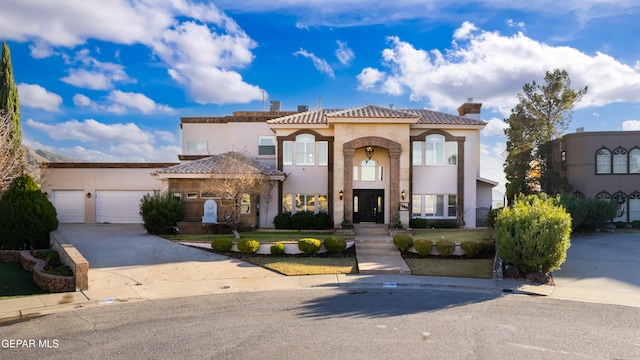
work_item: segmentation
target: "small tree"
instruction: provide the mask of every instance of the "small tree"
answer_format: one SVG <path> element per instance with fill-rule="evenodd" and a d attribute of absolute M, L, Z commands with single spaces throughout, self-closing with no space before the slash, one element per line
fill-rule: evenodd
<path fill-rule="evenodd" d="M 0 188 L 5 189 L 11 182 L 17 176 L 21 174 L 25 166 L 25 162 L 24 153 L 21 149 L 18 151 L 14 148 L 13 135 L 14 126 L 11 114 L 0 109 Z"/>
<path fill-rule="evenodd" d="M 143 225 L 149 234 L 171 234 L 178 221 L 181 221 L 183 217 L 183 211 L 181 202 L 179 200 L 168 193 L 161 193 L 155 190 L 153 194 L 145 194 L 140 202 L 140 214 L 143 220 Z"/>
<path fill-rule="evenodd" d="M 517 265 L 522 273 L 539 272 L 548 273 L 557 270 L 566 258 L 566 252 L 570 245 L 571 217 L 562 206 L 558 205 L 558 198 L 548 198 L 543 194 L 539 196 L 533 195 L 517 198 L 515 202 L 511 207 L 503 209 L 497 216 L 494 229 L 498 254 L 508 264 Z"/>
<path fill-rule="evenodd" d="M 24 174 L 14 180 L 7 191 L 0 197 L 0 248 L 9 249 L 19 249 L 25 246 L 40 249 L 49 248 L 49 233 L 58 228 L 58 223 L 56 209 L 29 175 Z"/>

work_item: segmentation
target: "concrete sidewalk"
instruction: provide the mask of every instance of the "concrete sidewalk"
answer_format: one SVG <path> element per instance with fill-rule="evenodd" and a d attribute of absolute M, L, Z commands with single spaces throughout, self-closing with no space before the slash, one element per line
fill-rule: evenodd
<path fill-rule="evenodd" d="M 285 276 L 237 260 L 174 243 L 145 233 L 140 225 L 71 225 L 63 224 L 59 230 L 76 246 L 89 262 L 90 290 L 79 292 L 41 295 L 0 301 L 0 323 L 80 308 L 104 306 L 117 303 L 213 294 L 304 289 L 344 289 L 367 288 L 438 289 L 489 292 L 497 295 L 517 293 L 546 296 L 553 299 L 583 301 L 640 307 L 640 280 L 632 276 L 640 272 L 640 263 L 631 255 L 639 253 L 640 240 L 637 235 L 615 237 L 622 234 L 600 234 L 588 239 L 576 238 L 569 252 L 567 261 L 562 270 L 553 274 L 557 286 L 531 285 L 516 281 L 403 275 L 345 275 Z M 602 247 L 611 248 L 610 242 L 614 240 L 627 255 L 598 251 Z M 600 257 L 600 263 L 610 261 L 616 263 L 598 267 L 592 257 Z"/>

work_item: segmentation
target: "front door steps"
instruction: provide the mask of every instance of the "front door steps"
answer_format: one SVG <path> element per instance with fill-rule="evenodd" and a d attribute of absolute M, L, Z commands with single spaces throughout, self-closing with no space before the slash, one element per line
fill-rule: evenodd
<path fill-rule="evenodd" d="M 390 236 L 387 225 L 381 224 L 362 223 L 358 224 L 354 224 L 355 230 L 355 237 L 356 257 L 360 274 L 401 274 L 410 275 L 411 271 L 402 258 L 400 252 L 394 244 L 392 236 Z"/>

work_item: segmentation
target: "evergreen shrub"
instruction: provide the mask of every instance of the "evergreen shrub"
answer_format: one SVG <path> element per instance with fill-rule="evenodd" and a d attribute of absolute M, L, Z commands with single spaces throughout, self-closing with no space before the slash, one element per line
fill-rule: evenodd
<path fill-rule="evenodd" d="M 238 242 L 237 246 L 238 250 L 244 254 L 248 254 L 247 255 L 255 253 L 259 248 L 260 244 L 257 240 L 253 239 L 243 239 Z"/>
<path fill-rule="evenodd" d="M 323 230 L 330 229 L 332 221 L 329 215 L 325 213 L 318 213 L 313 215 L 312 222 L 312 228 L 316 230 Z"/>
<path fill-rule="evenodd" d="M 430 240 L 421 239 L 419 240 L 415 240 L 413 244 L 413 246 L 416 251 L 419 255 L 426 256 L 430 254 L 432 250 L 433 244 L 434 243 Z"/>
<path fill-rule="evenodd" d="M 303 211 L 301 212 L 297 212 L 291 216 L 291 220 L 292 228 L 298 230 L 311 229 L 313 224 L 313 212 Z"/>
<path fill-rule="evenodd" d="M 292 229 L 292 225 L 291 221 L 292 215 L 289 213 L 281 213 L 277 215 L 274 218 L 273 222 L 275 229 Z"/>
<path fill-rule="evenodd" d="M 211 242 L 211 246 L 214 251 L 219 252 L 227 252 L 231 251 L 233 244 L 233 238 L 223 237 L 221 238 L 214 238 Z"/>
<path fill-rule="evenodd" d="M 143 225 L 149 234 L 171 234 L 177 222 L 181 221 L 183 217 L 183 211 L 182 204 L 179 199 L 168 193 L 162 193 L 155 190 L 153 194 L 145 194 L 140 202 L 140 214 L 143 220 Z"/>
<path fill-rule="evenodd" d="M 436 242 L 436 248 L 439 254 L 443 256 L 449 256 L 453 255 L 456 246 L 454 242 L 446 240 L 440 240 Z"/>
<path fill-rule="evenodd" d="M 407 235 L 395 235 L 393 238 L 394 245 L 400 250 L 402 251 L 406 251 L 408 249 L 412 246 L 414 242 L 412 237 Z"/>
<path fill-rule="evenodd" d="M 343 252 L 346 248 L 346 241 L 338 237 L 332 237 L 325 239 L 324 245 L 329 253 L 334 253 L 332 254 Z"/>
<path fill-rule="evenodd" d="M 496 219 L 495 234 L 497 251 L 506 264 L 518 266 L 521 273 L 541 272 L 548 273 L 558 269 L 565 260 L 567 250 L 570 246 L 571 216 L 559 203 L 559 198 L 548 198 L 544 195 L 532 195 L 517 198 L 512 206 L 503 210 Z"/>
<path fill-rule="evenodd" d="M 304 253 L 308 255 L 314 255 L 320 250 L 321 244 L 322 244 L 320 240 L 312 238 L 303 238 L 298 241 L 298 248 Z"/>
<path fill-rule="evenodd" d="M 464 251 L 467 256 L 472 257 L 476 257 L 480 252 L 481 247 L 479 243 L 475 241 L 466 241 L 461 244 L 461 247 Z"/>
<path fill-rule="evenodd" d="M 26 244 L 26 248 L 41 249 L 49 248 L 49 233 L 58 228 L 58 223 L 56 209 L 29 175 L 25 174 L 14 179 L 9 188 L 0 198 L 0 249 L 22 249 Z"/>
<path fill-rule="evenodd" d="M 411 218 L 409 222 L 409 226 L 412 228 L 427 228 L 429 227 L 429 223 L 427 219 L 421 218 Z"/>
<path fill-rule="evenodd" d="M 270 251 L 271 255 L 277 256 L 284 255 L 285 253 L 285 245 L 281 243 L 277 243 L 272 245 L 271 244 Z"/>

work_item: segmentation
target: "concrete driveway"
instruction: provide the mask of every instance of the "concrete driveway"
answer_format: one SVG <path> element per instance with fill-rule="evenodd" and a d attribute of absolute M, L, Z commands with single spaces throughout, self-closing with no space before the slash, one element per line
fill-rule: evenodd
<path fill-rule="evenodd" d="M 602 233 L 586 235 L 573 235 L 571 241 L 571 246 L 567 253 L 567 259 L 559 271 L 552 273 L 556 284 L 553 295 L 562 297 L 602 302 L 629 303 L 637 303 L 640 298 L 640 233 Z"/>
<path fill-rule="evenodd" d="M 213 280 L 221 281 L 235 279 L 281 277 L 278 274 L 253 265 L 223 256 L 177 244 L 165 239 L 147 234 L 142 225 L 94 224 L 61 224 L 57 230 L 71 242 L 89 262 L 89 291 L 120 288 L 149 289 L 168 289 L 178 284 L 196 289 L 205 282 Z"/>

